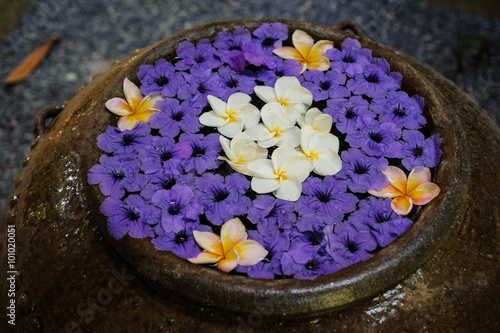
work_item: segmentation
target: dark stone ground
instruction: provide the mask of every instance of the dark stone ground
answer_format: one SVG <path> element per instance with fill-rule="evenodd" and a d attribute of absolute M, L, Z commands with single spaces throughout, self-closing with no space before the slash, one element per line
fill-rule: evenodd
<path fill-rule="evenodd" d="M 21 166 L 22 159 L 29 150 L 32 138 L 32 120 L 37 111 L 45 106 L 71 99 L 76 88 L 90 82 L 93 74 L 107 68 L 109 64 L 130 54 L 136 49 L 144 47 L 187 28 L 212 21 L 248 17 L 277 17 L 298 19 L 330 25 L 344 19 L 354 19 L 360 24 L 368 35 L 379 42 L 408 54 L 433 68 L 454 82 L 477 101 L 480 106 L 492 113 L 492 122 L 500 123 L 500 38 L 500 19 L 484 17 L 429 4 L 406 0 L 373 1 L 283 0 L 266 1 L 196 0 L 187 1 L 155 0 L 145 2 L 136 0 L 39 0 L 32 6 L 15 27 L 0 43 L 0 76 L 2 80 L 28 54 L 39 45 L 54 35 L 62 34 L 62 41 L 52 49 L 48 56 L 28 79 L 12 86 L 0 88 L 1 111 L 3 116 L 0 126 L 0 212 L 3 212 L 12 183 Z"/>

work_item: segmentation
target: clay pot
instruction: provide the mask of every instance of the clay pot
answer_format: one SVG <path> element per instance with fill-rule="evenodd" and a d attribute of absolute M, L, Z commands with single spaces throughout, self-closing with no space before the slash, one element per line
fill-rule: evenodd
<path fill-rule="evenodd" d="M 160 327 L 173 331 L 190 331 L 186 327 L 225 331 L 263 329 L 279 331 L 346 328 L 350 331 L 395 329 L 414 330 L 426 327 L 433 331 L 463 326 L 473 329 L 488 329 L 498 325 L 500 280 L 498 269 L 500 251 L 498 225 L 499 177 L 495 169 L 500 162 L 500 131 L 479 107 L 453 84 L 413 59 L 370 40 L 353 21 L 342 22 L 333 27 L 293 20 L 247 19 L 212 23 L 184 31 L 134 54 L 93 79 L 92 83 L 78 91 L 73 99 L 63 105 L 43 109 L 35 121 L 35 140 L 12 189 L 1 232 L 6 234 L 7 227 L 14 224 L 17 255 L 15 260 L 17 317 L 16 327 L 32 331 L 38 327 L 53 331 L 155 331 Z M 289 26 L 290 33 L 297 29 L 305 30 L 316 39 L 329 39 L 338 45 L 347 37 L 358 38 L 363 46 L 372 49 L 373 55 L 387 59 L 393 70 L 403 74 L 403 88 L 409 95 L 418 94 L 426 100 L 425 114 L 431 130 L 441 133 L 443 156 L 433 179 L 441 188 L 441 194 L 417 213 L 414 225 L 401 237 L 368 260 L 311 281 L 286 279 L 267 281 L 229 274 L 190 263 L 170 253 L 155 250 L 149 239 L 133 239 L 127 236 L 117 241 L 108 234 L 106 218 L 98 211 L 103 198 L 98 188 L 86 183 L 88 168 L 97 163 L 101 153 L 96 146 L 96 137 L 117 120 L 105 110 L 104 103 L 110 98 L 122 95 L 122 83 L 125 76 L 135 80 L 140 64 L 153 64 L 159 57 L 172 58 L 179 42 L 186 40 L 195 41 L 243 26 L 251 30 L 266 22 L 280 21 Z M 2 263 L 7 262 L 7 236 L 2 244 Z M 0 292 L 5 296 L 11 284 L 4 283 Z M 50 117 L 56 117 L 47 128 L 44 123 Z M 2 270 L 0 278 L 6 280 Z"/>

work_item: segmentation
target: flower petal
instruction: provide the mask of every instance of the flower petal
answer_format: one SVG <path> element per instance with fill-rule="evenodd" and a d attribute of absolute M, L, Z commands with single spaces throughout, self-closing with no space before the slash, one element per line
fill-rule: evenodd
<path fill-rule="evenodd" d="M 237 107 L 242 105 L 247 104 L 251 101 L 251 97 L 248 95 L 244 93 L 237 92 L 229 96 L 228 101 L 227 99 L 227 104 L 226 109 L 231 110 Z"/>
<path fill-rule="evenodd" d="M 224 253 L 221 240 L 219 236 L 213 233 L 209 232 L 204 232 L 193 230 L 193 237 L 198 245 L 203 249 L 219 256 L 223 256 Z"/>
<path fill-rule="evenodd" d="M 264 105 L 261 110 L 261 115 L 262 121 L 265 125 L 267 128 L 271 129 L 274 125 L 275 120 L 282 114 L 283 114 L 286 110 L 284 106 L 277 102 L 269 102 Z"/>
<path fill-rule="evenodd" d="M 234 250 L 238 253 L 239 257 L 238 264 L 242 266 L 252 266 L 256 264 L 262 260 L 268 255 L 268 251 L 259 243 L 253 240 L 246 240 L 239 243 L 235 246 Z"/>
<path fill-rule="evenodd" d="M 236 136 L 238 134 L 242 132 L 243 127 L 243 123 L 241 119 L 236 119 L 236 121 L 230 122 L 227 124 L 223 126 L 218 127 L 218 131 L 223 135 L 227 137 L 232 138 Z"/>
<path fill-rule="evenodd" d="M 379 190 L 368 190 L 368 193 L 374 196 L 384 198 L 392 198 L 401 196 L 405 195 L 398 189 L 390 184 Z"/>
<path fill-rule="evenodd" d="M 208 111 L 200 115 L 199 120 L 200 123 L 205 126 L 214 127 L 220 127 L 225 125 L 229 122 L 229 118 L 224 119 L 217 113 L 213 111 Z"/>
<path fill-rule="evenodd" d="M 302 189 L 301 181 L 293 175 L 289 175 L 286 180 L 282 182 L 280 187 L 273 193 L 277 198 L 290 201 L 297 201 L 301 195 Z"/>
<path fill-rule="evenodd" d="M 289 89 L 294 88 L 300 88 L 301 86 L 300 82 L 296 77 L 292 76 L 285 76 L 278 79 L 277 78 L 274 88 L 276 96 L 279 99 L 283 98 Z"/>
<path fill-rule="evenodd" d="M 324 40 L 320 40 L 314 44 L 309 54 L 308 61 L 319 57 L 323 57 L 325 52 L 330 49 L 333 49 L 333 43 L 332 41 Z"/>
<path fill-rule="evenodd" d="M 274 179 L 278 177 L 275 173 L 271 160 L 267 159 L 260 159 L 251 162 L 247 164 L 247 167 L 256 177 L 270 179 Z"/>
<path fill-rule="evenodd" d="M 294 46 L 300 53 L 303 57 L 305 59 L 307 59 L 312 48 L 313 48 L 314 42 L 313 38 L 308 34 L 301 30 L 297 29 L 292 35 L 292 42 Z"/>
<path fill-rule="evenodd" d="M 283 163 L 281 168 L 286 172 L 286 176 L 289 177 L 292 175 L 297 178 L 299 182 L 303 182 L 309 175 L 312 168 L 312 162 L 306 157 L 302 155 L 292 156 L 286 159 Z"/>
<path fill-rule="evenodd" d="M 415 169 L 411 170 L 411 171 L 408 177 L 406 190 L 408 194 L 409 193 L 412 192 L 415 188 L 422 184 L 426 183 L 431 182 L 431 173 L 429 168 L 425 167 L 426 168 L 423 168 L 418 171 Z"/>
<path fill-rule="evenodd" d="M 389 181 L 390 184 L 397 188 L 400 192 L 404 194 L 406 193 L 407 179 L 406 175 L 402 169 L 392 166 L 388 166 L 386 170 L 382 171 L 387 177 Z"/>
<path fill-rule="evenodd" d="M 142 101 L 143 97 L 140 92 L 140 89 L 131 81 L 126 77 L 124 80 L 123 87 L 125 98 L 129 105 L 131 106 L 132 110 L 135 110 L 140 103 Z"/>
<path fill-rule="evenodd" d="M 245 131 L 246 134 L 250 136 L 253 140 L 258 141 L 264 141 L 273 138 L 274 134 L 274 132 L 270 132 L 268 128 L 267 128 L 264 124 L 260 123 L 250 128 Z"/>
<path fill-rule="evenodd" d="M 105 103 L 106 108 L 113 113 L 119 116 L 125 116 L 131 114 L 132 114 L 132 110 L 130 106 L 125 100 L 121 98 L 116 97 L 109 100 Z"/>
<path fill-rule="evenodd" d="M 286 144 L 282 146 L 274 150 L 271 157 L 272 165 L 272 166 L 275 172 L 276 171 L 282 168 L 282 165 L 284 161 L 290 157 L 294 156 L 298 156 L 299 153 L 291 146 Z"/>
<path fill-rule="evenodd" d="M 304 123 L 312 125 L 314 120 L 317 116 L 321 115 L 323 113 L 317 108 L 315 107 L 308 110 L 307 111 L 303 117 L 300 118 L 304 119 L 302 121 L 303 125 Z"/>
<path fill-rule="evenodd" d="M 286 144 L 290 145 L 294 148 L 300 145 L 300 129 L 296 126 L 291 126 L 293 127 L 284 128 L 280 137 L 281 141 L 278 145 L 280 146 Z"/>
<path fill-rule="evenodd" d="M 284 59 L 294 59 L 299 61 L 303 61 L 304 58 L 297 49 L 293 47 L 285 46 L 286 47 L 282 47 L 273 50 L 273 53 L 280 57 Z"/>
<path fill-rule="evenodd" d="M 145 123 L 148 123 L 150 118 L 154 113 L 159 112 L 159 110 L 155 109 L 148 109 L 140 112 L 136 112 L 135 115 L 138 121 Z"/>
<path fill-rule="evenodd" d="M 273 87 L 263 86 L 256 86 L 254 89 L 255 94 L 262 100 L 267 103 L 271 102 L 275 102 L 278 100 L 277 99 L 274 88 Z"/>
<path fill-rule="evenodd" d="M 227 273 L 234 269 L 238 264 L 239 258 L 238 253 L 233 249 L 227 253 L 225 258 L 221 260 L 217 263 L 217 268 L 222 271 Z"/>
<path fill-rule="evenodd" d="M 228 159 L 232 161 L 236 161 L 238 159 L 237 157 L 231 148 L 230 145 L 232 145 L 232 140 L 231 142 L 226 138 L 223 136 L 219 136 L 219 141 Z"/>
<path fill-rule="evenodd" d="M 238 134 L 231 140 L 230 144 L 231 150 L 235 152 L 233 153 L 239 154 L 242 148 L 245 147 L 250 144 L 255 144 L 254 140 L 245 132 L 242 132 Z"/>
<path fill-rule="evenodd" d="M 233 218 L 224 223 L 221 229 L 221 237 L 222 247 L 224 251 L 225 257 L 229 252 L 233 250 L 236 244 L 247 239 L 247 233 L 245 227 L 239 218 Z"/>
<path fill-rule="evenodd" d="M 412 201 L 416 205 L 424 205 L 428 203 L 440 193 L 440 189 L 439 186 L 431 182 L 427 182 L 418 186 L 409 193 L 408 194 Z"/>
<path fill-rule="evenodd" d="M 136 123 L 139 122 L 139 121 L 135 115 L 134 114 L 130 114 L 132 115 L 121 117 L 120 117 L 117 123 L 117 127 L 122 131 L 129 129 L 129 130 L 133 128 Z"/>
<path fill-rule="evenodd" d="M 211 253 L 206 251 L 203 251 L 199 253 L 197 257 L 186 259 L 192 263 L 199 264 L 211 264 L 216 263 L 222 259 L 222 257 L 216 254 Z"/>
<path fill-rule="evenodd" d="M 148 95 L 142 99 L 136 110 L 136 112 L 141 112 L 149 109 L 153 109 L 159 111 L 156 107 L 156 103 L 164 98 L 160 95 Z"/>
<path fill-rule="evenodd" d="M 260 122 L 261 116 L 261 114 L 258 108 L 251 104 L 245 104 L 235 108 L 240 114 L 240 118 L 241 118 L 243 122 L 244 128 L 250 128 L 256 125 Z"/>
<path fill-rule="evenodd" d="M 314 69 L 322 71 L 325 71 L 329 69 L 330 67 L 330 62 L 328 58 L 324 57 L 316 57 L 318 58 L 308 59 L 307 65 L 308 69 Z"/>
<path fill-rule="evenodd" d="M 314 132 L 314 135 L 310 138 L 309 145 L 310 149 L 317 151 L 322 150 L 320 149 L 328 148 L 337 153 L 339 150 L 339 139 L 334 135 L 328 132 Z"/>
<path fill-rule="evenodd" d="M 299 102 L 299 103 L 303 104 L 306 109 L 311 105 L 313 100 L 313 96 L 311 92 L 307 89 L 303 87 L 297 86 L 299 87 L 293 87 L 289 88 L 283 96 L 283 98 L 287 101 Z"/>
<path fill-rule="evenodd" d="M 329 114 L 322 114 L 317 116 L 316 116 L 312 122 L 312 127 L 313 125 L 314 130 L 321 132 L 330 132 L 333 123 L 332 118 Z"/>
<path fill-rule="evenodd" d="M 227 105 L 225 102 L 218 98 L 214 96 L 208 94 L 207 99 L 214 112 L 221 117 L 227 116 L 226 115 Z"/>
<path fill-rule="evenodd" d="M 405 196 L 401 196 L 395 198 L 391 200 L 391 207 L 396 214 L 404 216 L 406 215 L 412 210 L 413 206 L 412 200 Z"/>
<path fill-rule="evenodd" d="M 259 194 L 270 193 L 276 190 L 280 187 L 281 183 L 279 178 L 269 179 L 271 178 L 260 178 L 254 175 L 254 176 L 251 181 L 251 186 L 252 190 Z M 248 166 L 246 167 L 251 171 L 252 171 Z"/>
<path fill-rule="evenodd" d="M 333 175 L 337 173 L 341 170 L 342 166 L 342 161 L 338 153 L 328 148 L 325 148 L 315 153 L 319 156 L 315 162 L 313 170 L 316 174 L 323 176 L 329 175 Z"/>

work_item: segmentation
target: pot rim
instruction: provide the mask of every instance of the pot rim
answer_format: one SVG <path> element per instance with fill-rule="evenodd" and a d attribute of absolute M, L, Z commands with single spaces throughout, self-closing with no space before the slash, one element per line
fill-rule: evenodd
<path fill-rule="evenodd" d="M 433 255 L 461 220 L 465 210 L 462 200 L 468 190 L 469 176 L 469 162 L 465 136 L 457 115 L 438 89 L 410 65 L 398 56 L 398 52 L 374 42 L 365 36 L 353 35 L 337 28 L 309 22 L 287 19 L 260 18 L 256 19 L 238 19 L 209 23 L 183 31 L 138 52 L 93 80 L 108 83 L 107 88 L 99 92 L 100 100 L 104 101 L 119 95 L 124 77 L 135 77 L 140 65 L 154 63 L 156 59 L 173 54 L 179 42 L 186 40 L 194 41 L 207 37 L 212 37 L 220 31 L 230 31 L 239 26 L 252 30 L 266 22 L 281 22 L 289 27 L 290 34 L 296 29 L 304 30 L 316 39 L 328 39 L 337 44 L 347 37 L 358 38 L 362 46 L 372 50 L 373 56 L 385 58 L 391 66 L 391 70 L 402 73 L 404 91 L 425 97 L 425 114 L 432 131 L 439 131 L 443 140 L 441 161 L 436 169 L 434 181 L 441 187 L 441 194 L 418 212 L 412 227 L 392 243 L 368 259 L 330 274 L 320 276 L 313 280 L 280 279 L 276 280 L 263 280 L 229 274 L 210 268 L 193 264 L 168 252 L 155 250 L 149 238 L 143 239 L 132 239 L 127 235 L 118 240 L 109 235 L 107 228 L 107 220 L 98 209 L 104 198 L 97 187 L 86 184 L 87 173 L 91 166 L 98 163 L 98 157 L 101 153 L 95 144 L 95 137 L 88 136 L 86 149 L 91 149 L 93 141 L 95 147 L 82 170 L 84 182 L 84 190 L 93 216 L 100 230 L 112 247 L 142 279 L 164 295 L 176 294 L 197 304 L 239 313 L 250 313 L 259 311 L 269 316 L 303 316 L 316 315 L 341 309 L 361 300 L 373 297 L 393 287 L 414 272 Z M 102 128 L 116 119 L 104 110 L 104 102 L 95 106 L 94 118 L 91 128 Z M 92 84 L 88 89 L 95 94 L 96 87 Z"/>

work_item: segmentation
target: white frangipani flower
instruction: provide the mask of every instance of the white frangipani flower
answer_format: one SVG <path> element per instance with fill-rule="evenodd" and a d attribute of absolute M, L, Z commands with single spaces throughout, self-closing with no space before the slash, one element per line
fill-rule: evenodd
<path fill-rule="evenodd" d="M 311 125 L 315 131 L 320 132 L 330 132 L 332 125 L 332 118 L 330 115 L 322 113 L 318 108 L 311 108 L 302 116 L 298 119 L 298 123 L 301 128 L 306 124 Z"/>
<path fill-rule="evenodd" d="M 267 158 L 268 150 L 260 146 L 245 132 L 238 133 L 230 142 L 227 138 L 221 136 L 218 138 L 227 157 L 219 156 L 219 159 L 227 162 L 234 170 L 246 175 L 252 175 L 250 171 L 247 169 L 246 164 L 255 160 Z"/>
<path fill-rule="evenodd" d="M 312 162 L 303 155 L 298 152 L 291 146 L 287 144 L 274 150 L 270 159 L 262 159 L 251 162 L 247 164 L 247 168 L 253 175 L 251 182 L 251 189 L 260 194 L 273 192 L 276 198 L 292 201 L 296 201 L 300 197 L 302 190 L 302 183 L 308 176 L 312 167 Z"/>
<path fill-rule="evenodd" d="M 339 141 L 336 136 L 328 132 L 316 132 L 312 125 L 304 124 L 301 130 L 301 148 L 304 155 L 306 157 L 312 162 L 312 171 L 321 176 L 333 175 L 339 172 L 342 167 L 342 162 L 338 154 L 339 146 Z"/>
<path fill-rule="evenodd" d="M 205 126 L 216 127 L 220 133 L 227 137 L 232 138 L 242 131 L 243 129 L 252 127 L 259 123 L 260 119 L 260 113 L 257 107 L 249 103 L 252 99 L 249 95 L 242 93 L 236 93 L 229 96 L 227 103 L 216 97 L 208 94 L 207 98 L 212 110 L 204 113 L 199 117 L 200 123 Z"/>
<path fill-rule="evenodd" d="M 301 86 L 300 81 L 295 77 L 282 77 L 276 80 L 275 87 L 261 86 L 257 86 L 253 89 L 258 97 L 267 103 L 272 102 L 277 102 L 284 106 L 288 110 L 292 109 L 296 110 L 302 115 L 309 107 L 312 103 L 313 99 L 312 93 L 307 89 Z"/>
<path fill-rule="evenodd" d="M 274 146 L 281 146 L 285 144 L 288 144 L 295 148 L 300 144 L 300 131 L 299 127 L 295 126 L 298 116 L 297 112 L 290 110 L 286 110 L 284 106 L 276 102 L 271 102 L 264 105 L 261 110 L 261 114 L 262 122 L 250 128 L 245 131 L 253 140 L 257 141 L 260 146 L 267 148 Z"/>

